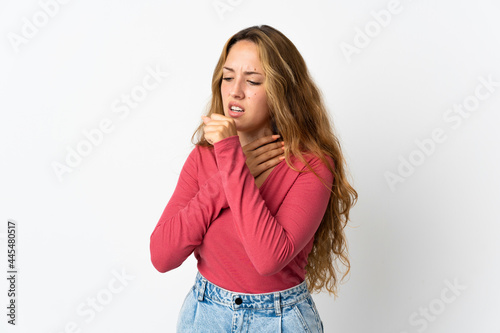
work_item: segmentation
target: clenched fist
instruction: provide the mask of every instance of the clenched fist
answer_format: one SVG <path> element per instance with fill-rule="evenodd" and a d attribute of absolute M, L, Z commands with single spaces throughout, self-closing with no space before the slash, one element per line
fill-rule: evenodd
<path fill-rule="evenodd" d="M 203 121 L 205 125 L 204 128 L 204 136 L 207 141 L 212 145 L 221 140 L 231 136 L 237 135 L 235 123 L 233 119 L 217 113 L 213 113 L 210 117 L 202 116 Z"/>

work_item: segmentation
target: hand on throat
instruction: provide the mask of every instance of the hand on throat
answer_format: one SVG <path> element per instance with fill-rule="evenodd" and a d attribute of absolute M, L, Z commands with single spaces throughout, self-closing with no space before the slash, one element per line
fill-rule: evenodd
<path fill-rule="evenodd" d="M 241 146 L 244 146 L 251 142 L 252 142 L 262 137 L 274 134 L 271 129 L 270 127 L 264 127 L 260 129 L 255 131 L 249 132 L 242 132 L 238 131 L 238 134 Z"/>

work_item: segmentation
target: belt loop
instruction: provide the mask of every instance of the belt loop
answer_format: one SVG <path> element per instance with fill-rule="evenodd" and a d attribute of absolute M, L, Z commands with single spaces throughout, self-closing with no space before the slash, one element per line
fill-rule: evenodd
<path fill-rule="evenodd" d="M 199 288 L 198 295 L 198 301 L 203 301 L 204 297 L 205 290 L 206 288 L 207 280 L 206 280 L 202 278 L 201 281 L 201 287 Z"/>
<path fill-rule="evenodd" d="M 274 294 L 274 298 L 275 312 L 276 316 L 281 316 L 281 305 L 280 294 L 279 292 L 275 292 Z"/>

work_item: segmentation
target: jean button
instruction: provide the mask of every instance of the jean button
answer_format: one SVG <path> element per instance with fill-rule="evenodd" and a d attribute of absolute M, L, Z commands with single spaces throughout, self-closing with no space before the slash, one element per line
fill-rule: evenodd
<path fill-rule="evenodd" d="M 242 302 L 242 299 L 239 297 L 235 299 L 235 304 L 238 305 L 242 304 L 243 300 Z"/>

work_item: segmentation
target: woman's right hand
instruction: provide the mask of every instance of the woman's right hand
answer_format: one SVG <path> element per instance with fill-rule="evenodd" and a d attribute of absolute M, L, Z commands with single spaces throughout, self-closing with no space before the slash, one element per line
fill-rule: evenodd
<path fill-rule="evenodd" d="M 284 158 L 284 141 L 275 141 L 281 136 L 277 135 L 273 135 L 271 136 L 266 136 L 258 139 L 242 147 L 243 151 L 246 156 L 246 163 L 249 168 L 252 175 L 255 178 L 265 171 L 279 164 Z"/>

